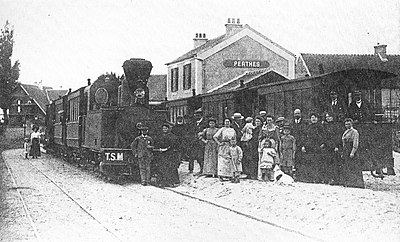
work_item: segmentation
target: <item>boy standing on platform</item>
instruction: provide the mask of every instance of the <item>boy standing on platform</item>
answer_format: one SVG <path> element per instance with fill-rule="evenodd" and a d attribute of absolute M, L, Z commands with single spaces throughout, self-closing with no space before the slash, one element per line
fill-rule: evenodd
<path fill-rule="evenodd" d="M 141 135 L 135 138 L 131 145 L 132 152 L 134 156 L 134 157 L 138 159 L 140 173 L 141 179 L 141 184 L 145 186 L 149 184 L 150 182 L 150 168 L 151 162 L 153 158 L 152 149 L 154 148 L 154 144 L 153 139 L 149 136 L 148 135 L 148 127 L 141 127 L 140 129 Z"/>

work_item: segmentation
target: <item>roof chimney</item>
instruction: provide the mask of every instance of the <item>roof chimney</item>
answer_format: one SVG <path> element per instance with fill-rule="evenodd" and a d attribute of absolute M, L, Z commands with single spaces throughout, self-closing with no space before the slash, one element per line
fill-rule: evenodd
<path fill-rule="evenodd" d="M 228 18 L 227 24 L 225 24 L 226 30 L 226 35 L 229 36 L 233 35 L 237 33 L 243 29 L 243 27 L 240 23 L 240 19 L 238 17 L 237 19 L 233 18 Z"/>
<path fill-rule="evenodd" d="M 386 50 L 387 45 L 380 45 L 378 42 L 376 46 L 374 46 L 375 51 L 374 54 L 379 56 L 380 60 L 384 62 L 388 61 L 387 57 Z"/>
<path fill-rule="evenodd" d="M 208 40 L 205 33 L 196 33 L 195 36 L 194 40 L 193 38 L 194 44 L 194 48 L 196 48 L 206 43 Z"/>
<path fill-rule="evenodd" d="M 87 85 L 90 86 L 91 84 L 91 79 L 89 77 L 87 80 Z"/>

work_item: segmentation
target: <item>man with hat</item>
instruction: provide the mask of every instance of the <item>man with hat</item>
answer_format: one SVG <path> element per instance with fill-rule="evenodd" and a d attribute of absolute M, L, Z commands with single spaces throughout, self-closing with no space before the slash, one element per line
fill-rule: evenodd
<path fill-rule="evenodd" d="M 372 120 L 371 111 L 371 110 L 370 106 L 368 102 L 364 100 L 362 100 L 361 91 L 357 90 L 356 89 L 353 93 L 353 101 L 350 105 L 349 108 L 349 112 L 348 116 L 353 119 L 354 122 L 367 122 Z"/>
<path fill-rule="evenodd" d="M 199 163 L 200 169 L 199 173 L 196 173 L 199 175 L 203 173 L 204 157 L 204 144 L 202 141 L 202 137 L 201 135 L 204 129 L 208 126 L 206 121 L 203 116 L 203 112 L 201 108 L 200 108 L 195 111 L 194 116 L 194 122 L 191 129 L 189 133 L 191 134 L 192 138 L 191 143 L 190 141 L 189 163 L 189 173 L 192 173 L 194 168 L 194 160 L 195 160 Z"/>
<path fill-rule="evenodd" d="M 149 136 L 148 135 L 148 127 L 142 126 L 140 126 L 139 129 L 141 134 L 137 137 L 134 140 L 131 144 L 131 147 L 134 158 L 138 159 L 140 175 L 141 179 L 141 184 L 145 186 L 150 183 L 150 170 L 151 162 L 153 158 L 152 149 L 154 148 L 154 144 L 153 139 Z"/>
<path fill-rule="evenodd" d="M 185 122 L 185 120 L 183 116 L 179 115 L 178 117 L 177 115 L 177 121 L 173 127 L 172 128 L 171 132 L 177 136 L 179 140 L 179 147 L 178 151 L 179 155 L 179 161 L 181 161 L 186 158 L 186 155 L 188 147 L 188 142 L 191 141 L 187 139 L 187 134 L 189 131 L 188 123 L 187 125 Z"/>
<path fill-rule="evenodd" d="M 347 106 L 343 99 L 339 99 L 338 96 L 337 92 L 334 90 L 333 89 L 330 93 L 330 97 L 329 102 L 326 103 L 326 106 L 324 111 L 330 113 L 335 121 L 343 121 L 344 119 L 347 115 Z"/>
<path fill-rule="evenodd" d="M 265 121 L 266 120 L 267 112 L 265 110 L 261 110 L 260 112 L 259 110 L 259 117 L 260 117 Z"/>
<path fill-rule="evenodd" d="M 283 127 L 285 123 L 285 117 L 281 116 L 277 118 L 275 122 L 276 124 L 279 128 L 280 135 L 283 135 Z"/>
<path fill-rule="evenodd" d="M 241 143 L 241 138 L 243 135 L 242 131 L 243 127 L 243 121 L 244 117 L 240 114 L 242 113 L 234 113 L 232 117 L 232 125 L 231 125 L 234 130 L 235 130 L 236 134 L 237 143 L 238 143 L 240 147 L 242 146 Z"/>

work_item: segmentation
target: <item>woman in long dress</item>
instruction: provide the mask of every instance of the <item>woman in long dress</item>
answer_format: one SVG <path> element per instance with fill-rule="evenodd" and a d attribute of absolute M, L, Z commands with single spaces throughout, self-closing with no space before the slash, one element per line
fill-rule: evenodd
<path fill-rule="evenodd" d="M 259 134 L 261 130 L 262 123 L 264 122 L 263 118 L 261 116 L 257 116 L 255 119 L 255 127 L 253 130 L 253 135 L 251 139 L 250 139 L 248 143 L 248 147 L 244 147 L 243 152 L 243 160 L 247 159 L 246 160 L 248 166 L 248 170 L 246 175 L 251 179 L 257 179 L 258 171 L 259 151 L 258 153 L 259 138 Z"/>
<path fill-rule="evenodd" d="M 157 163 L 159 179 L 160 186 L 176 186 L 180 183 L 178 171 L 179 166 L 180 162 L 178 159 L 178 154 L 179 142 L 177 136 L 170 132 L 170 128 L 169 124 L 162 124 L 162 134 L 155 139 L 154 160 Z"/>
<path fill-rule="evenodd" d="M 326 144 L 325 131 L 321 123 L 318 118 L 318 114 L 314 113 L 310 113 L 310 124 L 306 128 L 304 132 L 304 141 L 301 150 L 303 153 L 304 164 L 299 168 L 298 177 L 299 181 L 305 182 L 320 183 L 324 182 L 322 176 L 323 172 L 324 154 L 325 142 Z"/>
<path fill-rule="evenodd" d="M 348 118 L 344 121 L 346 129 L 342 136 L 343 150 L 342 159 L 343 157 L 343 170 L 341 171 L 342 177 L 342 181 L 344 186 L 349 187 L 364 188 L 364 182 L 362 172 L 362 165 L 358 157 L 359 138 L 359 134 L 357 130 L 353 128 L 353 119 Z"/>
<path fill-rule="evenodd" d="M 32 156 L 32 158 L 38 158 L 38 156 L 41 156 L 40 147 L 40 138 L 41 134 L 39 131 L 39 127 L 37 126 L 32 127 L 33 133 L 31 133 L 31 143 L 30 156 Z"/>
<path fill-rule="evenodd" d="M 203 174 L 207 176 L 212 176 L 216 177 L 218 173 L 217 167 L 218 151 L 218 146 L 216 142 L 213 138 L 216 133 L 217 133 L 218 129 L 216 126 L 216 119 L 214 118 L 210 118 L 209 117 L 208 122 L 209 127 L 203 130 L 202 137 L 202 141 L 205 143 L 204 160 Z"/>
<path fill-rule="evenodd" d="M 231 126 L 231 121 L 229 118 L 225 118 L 223 127 L 217 131 L 213 137 L 215 141 L 218 145 L 218 175 L 220 179 L 227 178 L 233 178 L 234 172 L 235 170 L 232 164 L 231 160 L 229 156 L 230 152 L 230 140 L 236 139 L 236 134 L 235 130 Z"/>

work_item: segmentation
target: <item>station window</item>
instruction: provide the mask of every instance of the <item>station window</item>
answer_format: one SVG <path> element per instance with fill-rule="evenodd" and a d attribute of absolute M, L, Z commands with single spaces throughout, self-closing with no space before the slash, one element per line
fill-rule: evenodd
<path fill-rule="evenodd" d="M 17 108 L 17 112 L 20 113 L 21 111 L 21 100 L 17 100 L 17 104 L 18 104 Z"/>
<path fill-rule="evenodd" d="M 183 89 L 186 90 L 191 89 L 191 64 L 188 64 L 183 66 Z"/>
<path fill-rule="evenodd" d="M 171 77 L 170 75 L 171 81 L 171 92 L 175 92 L 178 91 L 178 68 L 174 68 L 172 69 L 171 70 Z"/>

